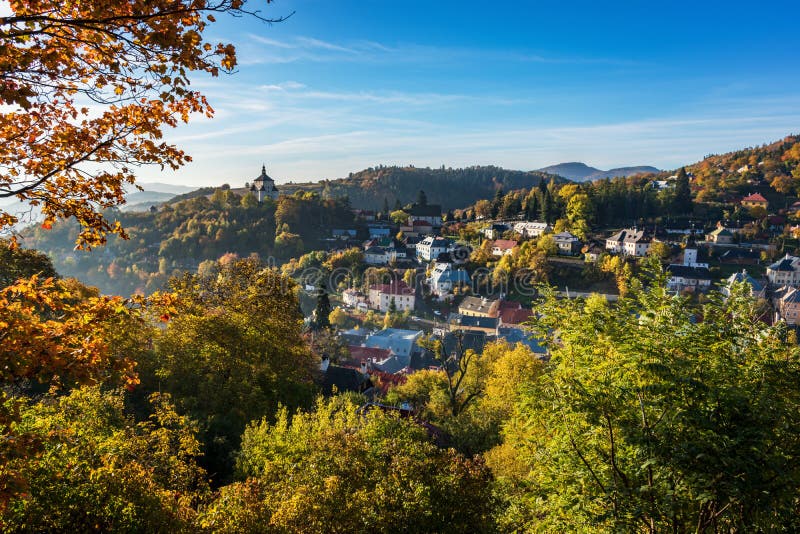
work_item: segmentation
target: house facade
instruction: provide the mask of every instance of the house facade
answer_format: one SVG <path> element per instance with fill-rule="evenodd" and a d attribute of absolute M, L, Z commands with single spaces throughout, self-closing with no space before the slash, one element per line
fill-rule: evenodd
<path fill-rule="evenodd" d="M 767 267 L 766 274 L 770 284 L 774 286 L 788 286 L 795 287 L 800 286 L 800 258 L 788 254 Z"/>
<path fill-rule="evenodd" d="M 667 288 L 669 291 L 682 292 L 686 291 L 691 292 L 703 292 L 711 289 L 712 277 L 708 268 L 700 266 L 675 264 L 667 266 L 667 272 L 669 276 L 667 283 Z"/>
<path fill-rule="evenodd" d="M 436 263 L 431 273 L 429 281 L 431 292 L 436 296 L 441 298 L 451 293 L 454 288 L 460 285 L 468 285 L 470 282 L 470 278 L 467 272 L 462 269 L 457 269 L 450 263 Z"/>
<path fill-rule="evenodd" d="M 500 257 L 506 255 L 510 255 L 513 253 L 513 249 L 517 246 L 518 242 L 514 240 L 496 239 L 492 246 L 492 252 L 493 256 Z"/>
<path fill-rule="evenodd" d="M 634 229 L 623 229 L 606 239 L 606 249 L 612 253 L 638 257 L 642 257 L 646 255 L 652 241 L 652 237 L 643 230 Z"/>
<path fill-rule="evenodd" d="M 488 299 L 484 297 L 467 296 L 460 304 L 458 308 L 458 314 L 466 316 L 487 317 L 497 317 L 499 313 L 500 299 Z"/>
<path fill-rule="evenodd" d="M 453 245 L 450 240 L 440 237 L 428 236 L 417 244 L 415 248 L 417 257 L 422 261 L 429 262 L 435 260 L 440 254 L 450 252 L 452 249 Z"/>
<path fill-rule="evenodd" d="M 442 225 L 442 210 L 440 205 L 422 205 L 414 204 L 408 211 L 408 223 L 412 225 L 416 221 L 423 221 L 429 223 L 434 228 L 440 228 Z"/>
<path fill-rule="evenodd" d="M 574 235 L 566 231 L 554 235 L 553 237 L 558 249 L 558 254 L 571 256 L 575 254 L 580 250 L 581 244 L 580 240 Z"/>
<path fill-rule="evenodd" d="M 382 312 L 390 311 L 392 304 L 397 311 L 410 311 L 414 309 L 415 305 L 415 290 L 411 288 L 402 280 L 397 280 L 387 284 L 378 284 L 370 287 L 368 293 L 368 302 L 370 308 Z"/>
<path fill-rule="evenodd" d="M 515 233 L 526 239 L 537 238 L 546 233 L 552 232 L 552 227 L 545 222 L 520 222 L 515 224 L 513 229 Z"/>
<path fill-rule="evenodd" d="M 756 208 L 761 208 L 768 209 L 769 203 L 765 197 L 758 193 L 754 193 L 745 197 L 741 199 L 741 205 L 749 209 Z"/>
<path fill-rule="evenodd" d="M 722 226 L 718 226 L 715 230 L 706 235 L 706 241 L 710 243 L 719 244 L 732 244 L 734 241 L 734 236 L 732 232 L 726 228 Z"/>

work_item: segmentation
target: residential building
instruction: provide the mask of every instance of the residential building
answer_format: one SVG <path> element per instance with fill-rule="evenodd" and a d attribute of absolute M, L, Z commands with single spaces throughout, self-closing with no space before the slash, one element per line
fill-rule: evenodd
<path fill-rule="evenodd" d="M 376 220 L 376 216 L 375 211 L 371 210 L 365 210 L 355 209 L 352 210 L 355 217 L 365 221 L 371 222 Z"/>
<path fill-rule="evenodd" d="M 601 243 L 596 241 L 592 241 L 583 247 L 584 257 L 585 261 L 590 262 L 597 262 L 605 251 L 605 250 Z"/>
<path fill-rule="evenodd" d="M 505 255 L 510 255 L 513 253 L 513 249 L 518 245 L 518 242 L 514 240 L 496 239 L 492 246 L 492 252 L 493 256 L 501 257 Z"/>
<path fill-rule="evenodd" d="M 729 296 L 731 286 L 735 283 L 746 283 L 749 287 L 750 295 L 754 298 L 758 299 L 765 298 L 766 290 L 765 286 L 748 274 L 747 270 L 745 268 L 740 272 L 734 273 L 726 280 L 726 284 L 722 289 L 722 293 L 727 296 Z"/>
<path fill-rule="evenodd" d="M 377 238 L 388 237 L 392 235 L 392 229 L 389 225 L 381 223 L 369 223 L 367 227 L 370 238 Z"/>
<path fill-rule="evenodd" d="M 708 269 L 710 264 L 698 262 L 698 250 L 694 248 L 686 248 L 683 253 L 683 260 L 682 265 L 692 267 L 702 267 Z"/>
<path fill-rule="evenodd" d="M 351 239 L 355 239 L 357 235 L 357 229 L 342 229 L 338 228 L 331 230 L 331 234 L 334 239 L 345 240 Z"/>
<path fill-rule="evenodd" d="M 766 274 L 768 281 L 774 286 L 788 286 L 797 287 L 800 283 L 800 258 L 786 254 L 787 255 L 767 267 Z"/>
<path fill-rule="evenodd" d="M 558 254 L 571 256 L 579 251 L 581 244 L 579 239 L 569 232 L 565 231 L 554 235 L 553 237 L 558 248 Z"/>
<path fill-rule="evenodd" d="M 388 350 L 394 355 L 405 357 L 410 357 L 412 353 L 422 350 L 417 344 L 418 340 L 422 337 L 422 331 L 390 328 L 379 331 L 369 336 L 363 346 Z"/>
<path fill-rule="evenodd" d="M 742 206 L 750 209 L 755 208 L 762 208 L 767 209 L 769 204 L 765 197 L 758 193 L 755 193 L 742 198 L 741 202 L 740 202 Z"/>
<path fill-rule="evenodd" d="M 409 220 L 409 224 L 400 227 L 400 231 L 403 232 L 404 236 L 421 236 L 433 234 L 433 227 L 427 220 L 416 220 L 412 222 Z"/>
<path fill-rule="evenodd" d="M 503 234 L 511 229 L 506 223 L 492 223 L 481 231 L 486 238 L 491 239 L 496 239 L 500 238 Z"/>
<path fill-rule="evenodd" d="M 797 326 L 800 322 L 800 291 L 795 287 L 784 286 L 775 292 L 773 299 L 773 303 L 776 313 L 777 319 L 785 321 L 788 325 Z"/>
<path fill-rule="evenodd" d="M 653 238 L 643 230 L 634 229 L 623 229 L 606 239 L 606 250 L 616 254 L 622 254 L 630 256 L 642 257 L 646 255 Z"/>
<path fill-rule="evenodd" d="M 265 165 L 262 165 L 262 170 L 260 175 L 254 179 L 250 187 L 250 192 L 254 194 L 259 202 L 263 202 L 263 200 L 268 198 L 272 200 L 277 200 L 279 195 L 278 190 L 273 179 L 266 174 Z"/>
<path fill-rule="evenodd" d="M 357 308 L 361 304 L 366 304 L 368 298 L 363 293 L 355 289 L 351 288 L 343 291 L 342 294 L 342 300 L 345 305 L 350 307 Z"/>
<path fill-rule="evenodd" d="M 552 232 L 552 227 L 545 222 L 535 222 L 519 222 L 514 225 L 514 232 L 524 238 L 537 238 L 546 233 Z"/>
<path fill-rule="evenodd" d="M 468 296 L 459 305 L 458 310 L 458 314 L 467 316 L 486 317 L 497 317 L 499 313 L 500 301 L 499 299 L 488 300 L 484 297 Z"/>
<path fill-rule="evenodd" d="M 409 287 L 403 280 L 396 280 L 388 284 L 381 284 L 370 286 L 368 293 L 368 302 L 371 309 L 377 310 L 383 312 L 389 311 L 393 302 L 394 308 L 398 311 L 410 311 L 414 309 L 415 305 L 415 293 L 414 289 Z"/>
<path fill-rule="evenodd" d="M 450 252 L 453 248 L 453 243 L 449 240 L 445 238 L 429 236 L 416 244 L 416 254 L 419 259 L 426 262 L 434 261 L 441 253 Z"/>
<path fill-rule="evenodd" d="M 424 221 L 430 223 L 431 226 L 435 228 L 440 228 L 442 225 L 442 210 L 440 205 L 422 205 L 414 204 L 410 210 L 408 210 L 409 218 L 408 217 L 409 224 L 413 224 L 416 221 Z"/>
<path fill-rule="evenodd" d="M 498 314 L 499 322 L 499 326 L 504 327 L 516 327 L 530 320 L 533 315 L 532 309 L 522 307 L 520 303 L 512 301 L 505 301 L 501 300 L 499 304 Z"/>
<path fill-rule="evenodd" d="M 710 243 L 719 244 L 732 244 L 734 241 L 734 234 L 729 230 L 722 225 L 718 225 L 716 229 L 706 235 L 706 241 Z"/>
<path fill-rule="evenodd" d="M 389 262 L 388 258 L 387 249 L 383 247 L 373 246 L 366 249 L 364 253 L 364 263 L 371 265 L 383 265 Z"/>
<path fill-rule="evenodd" d="M 488 317 L 470 316 L 453 313 L 448 317 L 448 324 L 450 331 L 459 331 L 482 332 L 492 335 L 496 335 L 499 322 L 499 317 Z"/>
<path fill-rule="evenodd" d="M 455 269 L 452 263 L 437 263 L 434 266 L 429 281 L 431 292 L 438 297 L 443 297 L 451 293 L 454 288 L 460 285 L 469 285 L 470 281 L 469 275 L 464 269 Z"/>
<path fill-rule="evenodd" d="M 707 291 L 711 286 L 712 278 L 709 269 L 706 267 L 672 264 L 667 267 L 667 272 L 669 276 L 667 283 L 667 289 L 670 291 L 680 292 L 687 291 L 691 292 L 702 291 Z"/>

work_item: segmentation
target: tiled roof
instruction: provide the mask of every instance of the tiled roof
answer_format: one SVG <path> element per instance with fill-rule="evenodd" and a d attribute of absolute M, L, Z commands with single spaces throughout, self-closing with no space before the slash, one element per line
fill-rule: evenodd
<path fill-rule="evenodd" d="M 684 278 L 687 279 L 708 280 L 712 279 L 710 272 L 707 267 L 700 267 L 672 264 L 667 267 L 667 271 L 671 276 Z"/>
<path fill-rule="evenodd" d="M 520 324 L 530 319 L 533 314 L 532 310 L 521 308 L 519 309 L 511 309 L 501 310 L 500 316 L 502 324 Z"/>
<path fill-rule="evenodd" d="M 348 348 L 353 360 L 363 361 L 372 358 L 378 362 L 387 358 L 391 355 L 391 351 L 387 349 L 368 347 L 350 345 Z"/>
<path fill-rule="evenodd" d="M 755 193 L 743 198 L 741 202 L 767 202 L 767 199 L 760 194 L 759 193 Z"/>
<path fill-rule="evenodd" d="M 498 239 L 494 241 L 493 246 L 494 248 L 498 248 L 501 250 L 508 250 L 512 249 L 517 245 L 517 241 L 513 240 Z"/>
<path fill-rule="evenodd" d="M 371 286 L 369 290 L 376 290 L 383 294 L 400 295 L 414 295 L 415 291 L 411 288 L 402 280 L 398 280 L 388 284 L 380 284 Z"/>

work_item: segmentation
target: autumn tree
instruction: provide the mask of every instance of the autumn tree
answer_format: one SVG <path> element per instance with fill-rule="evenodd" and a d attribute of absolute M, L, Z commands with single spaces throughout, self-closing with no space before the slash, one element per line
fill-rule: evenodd
<path fill-rule="evenodd" d="M 222 480 L 231 474 L 233 452 L 238 446 L 242 431 L 251 420 L 275 414 L 279 404 L 294 407 L 310 402 L 313 391 L 311 376 L 314 361 L 301 335 L 302 318 L 297 301 L 298 288 L 292 280 L 252 258 L 221 266 L 216 277 L 204 278 L 188 273 L 171 281 L 170 286 L 179 299 L 175 315 L 156 339 L 153 353 L 141 359 L 138 368 L 141 379 L 140 395 L 158 391 L 170 393 L 179 412 L 198 420 L 204 455 L 202 462 L 216 482 Z"/>
<path fill-rule="evenodd" d="M 524 386 L 514 416 L 505 427 L 503 448 L 488 456 L 499 483 L 509 490 L 509 505 L 501 522 L 504 531 L 580 531 L 590 525 L 593 532 L 747 532 L 792 531 L 798 529 L 796 510 L 800 471 L 794 459 L 798 453 L 798 428 L 792 423 L 800 414 L 800 397 L 795 384 L 800 377 L 800 352 L 783 324 L 769 326 L 757 320 L 761 312 L 744 284 L 736 285 L 728 298 L 713 292 L 701 306 L 692 307 L 688 298 L 677 297 L 666 290 L 666 276 L 657 261 L 649 259 L 645 278 L 631 284 L 631 291 L 616 304 L 597 296 L 586 299 L 558 300 L 553 292 L 537 308 L 541 313 L 534 329 L 546 338 L 552 357 L 544 373 Z"/>
<path fill-rule="evenodd" d="M 20 395 L 39 385 L 53 392 L 83 384 L 98 384 L 134 386 L 138 383 L 133 357 L 140 354 L 148 337 L 139 329 L 144 323 L 146 302 L 140 299 L 135 301 L 114 297 L 100 297 L 71 280 L 40 279 L 35 275 L 30 278 L 22 279 L 0 290 L 0 380 L 4 385 L 0 398 L 0 508 L 6 499 L 23 489 L 27 483 L 24 475 L 15 472 L 11 458 L 28 456 L 34 452 L 35 439 L 25 435 L 18 427 Z M 165 314 L 171 309 L 169 298 L 155 296 Z"/>
<path fill-rule="evenodd" d="M 57 277 L 57 274 L 49 257 L 35 250 L 16 247 L 12 247 L 8 240 L 0 239 L 0 288 L 5 287 L 21 279 L 37 275 L 41 278 Z"/>
<path fill-rule="evenodd" d="M 4 469 L 15 470 L 26 480 L 26 493 L 14 498 L 0 514 L 0 526 L 8 532 L 35 531 L 177 532 L 191 530 L 196 507 L 209 493 L 204 471 L 197 465 L 200 449 L 195 423 L 176 413 L 167 395 L 154 395 L 149 401 L 153 415 L 137 423 L 125 410 L 124 394 L 117 390 L 102 393 L 99 387 L 84 387 L 58 398 L 48 398 L 43 402 L 25 401 L 22 405 L 19 432 L 38 439 L 40 452 L 11 459 Z"/>
<path fill-rule="evenodd" d="M 215 16 L 226 14 L 235 16 L 250 15 L 268 21 L 240 0 L 136 0 L 128 2 L 87 1 L 10 1 L 11 14 L 0 18 L 0 106 L 0 198 L 15 197 L 41 209 L 46 227 L 56 219 L 74 217 L 83 227 L 76 242 L 82 247 L 102 244 L 108 231 L 125 237 L 124 228 L 104 216 L 104 209 L 124 202 L 124 187 L 135 182 L 135 169 L 145 164 L 176 169 L 191 159 L 175 145 L 163 141 L 164 130 L 188 121 L 192 115 L 212 116 L 213 110 L 202 94 L 190 88 L 192 74 L 199 73 L 216 76 L 221 72 L 231 72 L 237 63 L 233 45 L 209 43 L 204 36 Z M 0 229 L 7 229 L 19 219 L 5 210 L 0 211 Z"/>
<path fill-rule="evenodd" d="M 346 396 L 326 401 L 320 400 L 312 412 L 290 414 L 284 409 L 273 424 L 266 420 L 252 424 L 246 430 L 237 464 L 238 474 L 245 480 L 223 488 L 217 500 L 202 512 L 200 526 L 214 532 L 263 532 L 267 525 L 269 530 L 291 533 L 399 532 L 451 532 L 478 533 L 491 531 L 491 512 L 493 501 L 487 470 L 480 459 L 465 458 L 451 449 L 438 448 L 421 425 L 377 409 L 362 409 Z"/>

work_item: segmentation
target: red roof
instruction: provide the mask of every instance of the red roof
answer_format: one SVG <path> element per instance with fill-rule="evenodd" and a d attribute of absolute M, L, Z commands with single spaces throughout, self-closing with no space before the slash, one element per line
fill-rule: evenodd
<path fill-rule="evenodd" d="M 767 199 L 760 194 L 758 193 L 754 193 L 742 199 L 742 202 L 762 202 L 767 203 Z"/>
<path fill-rule="evenodd" d="M 498 239 L 494 241 L 493 247 L 498 248 L 502 250 L 508 250 L 512 249 L 517 245 L 517 241 L 513 240 Z"/>
<path fill-rule="evenodd" d="M 533 313 L 531 309 L 508 309 L 502 311 L 500 316 L 503 324 L 509 324 L 514 325 L 521 324 L 529 320 Z"/>
<path fill-rule="evenodd" d="M 372 358 L 376 361 L 381 361 L 387 358 L 391 355 L 391 351 L 387 349 L 376 348 L 351 345 L 348 348 L 351 355 L 351 359 L 361 362 Z"/>
<path fill-rule="evenodd" d="M 414 220 L 412 224 L 412 226 L 416 227 L 419 226 L 431 227 L 430 223 L 424 220 Z"/>
<path fill-rule="evenodd" d="M 383 294 L 398 295 L 414 295 L 415 291 L 411 288 L 402 280 L 398 280 L 388 284 L 380 284 L 371 286 L 369 290 L 376 290 Z"/>

